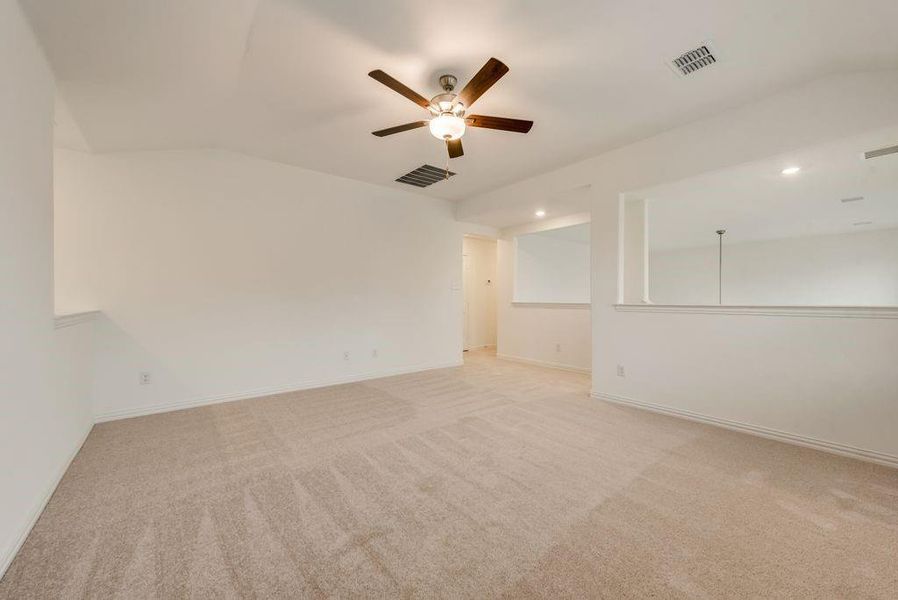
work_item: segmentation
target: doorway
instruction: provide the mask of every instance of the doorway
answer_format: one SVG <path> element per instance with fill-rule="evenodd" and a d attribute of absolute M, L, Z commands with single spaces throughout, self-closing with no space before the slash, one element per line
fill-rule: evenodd
<path fill-rule="evenodd" d="M 464 351 L 495 348 L 497 338 L 496 289 L 496 277 L 497 245 L 496 240 L 474 236 L 463 236 L 463 293 L 464 299 L 463 322 L 463 345 Z"/>

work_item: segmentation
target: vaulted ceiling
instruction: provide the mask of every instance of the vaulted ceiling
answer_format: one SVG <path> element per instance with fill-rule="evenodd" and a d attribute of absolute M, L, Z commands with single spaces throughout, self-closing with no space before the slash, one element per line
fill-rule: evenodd
<path fill-rule="evenodd" d="M 424 163 L 445 166 L 446 148 L 422 129 L 377 139 L 370 131 L 423 118 L 423 110 L 366 76 L 378 67 L 429 98 L 438 92 L 438 75 L 456 73 L 461 86 L 492 55 L 507 63 L 511 71 L 478 101 L 475 113 L 534 119 L 534 129 L 526 135 L 470 128 L 464 139 L 465 155 L 450 164 L 458 176 L 424 190 L 428 195 L 461 199 L 583 158 L 830 73 L 898 67 L 898 2 L 887 0 L 687 0 L 677 2 L 600 0 L 454 2 L 444 5 L 408 0 L 350 1 L 314 0 L 22 0 L 58 78 L 61 101 L 57 116 L 59 144 L 98 152 L 216 147 L 378 184 L 405 187 L 392 180 Z M 668 60 L 711 39 L 721 62 L 683 79 L 667 67 Z"/>

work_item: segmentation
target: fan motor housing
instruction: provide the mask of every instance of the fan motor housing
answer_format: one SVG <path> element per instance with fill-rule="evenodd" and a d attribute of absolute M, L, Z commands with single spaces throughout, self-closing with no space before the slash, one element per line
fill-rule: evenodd
<path fill-rule="evenodd" d="M 449 74 L 443 74 L 439 79 L 440 86 L 447 92 L 451 92 L 455 87 L 457 83 L 457 77 L 453 75 Z"/>
<path fill-rule="evenodd" d="M 445 74 L 439 77 L 439 84 L 443 88 L 444 92 L 433 97 L 430 102 L 431 104 L 430 110 L 435 115 L 447 114 L 462 117 L 464 114 L 464 108 L 462 104 L 457 101 L 457 95 L 453 91 L 457 83 L 457 77 L 450 74 Z"/>
<path fill-rule="evenodd" d="M 458 101 L 458 95 L 452 92 L 446 92 L 435 96 L 430 101 L 430 110 L 434 115 L 448 114 L 460 117 L 464 115 L 464 105 Z"/>

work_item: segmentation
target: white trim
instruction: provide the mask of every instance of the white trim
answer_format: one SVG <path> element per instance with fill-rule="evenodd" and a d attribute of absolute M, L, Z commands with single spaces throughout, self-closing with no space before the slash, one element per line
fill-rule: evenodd
<path fill-rule="evenodd" d="M 57 471 L 42 495 L 34 506 L 25 525 L 20 532 L 15 542 L 0 559 L 0 580 L 2 578 L 21 548 L 49 501 L 75 457 L 85 442 L 93 427 L 93 423 L 90 423 L 77 444 L 66 460 Z"/>
<path fill-rule="evenodd" d="M 625 192 L 618 194 L 617 223 L 617 296 L 618 305 L 624 303 L 624 288 L 625 284 L 624 263 L 624 245 L 625 217 L 626 203 L 628 194 Z"/>
<path fill-rule="evenodd" d="M 615 310 L 621 312 L 687 313 L 702 314 L 748 315 L 769 316 L 839 318 L 898 319 L 898 307 L 874 306 L 755 306 L 739 305 L 678 305 L 656 304 L 614 304 Z"/>
<path fill-rule="evenodd" d="M 588 374 L 592 372 L 590 368 L 579 367 L 557 362 L 545 361 L 497 353 L 496 357 L 502 360 L 543 367 L 551 368 L 561 370 Z"/>
<path fill-rule="evenodd" d="M 82 312 L 55 316 L 54 321 L 54 328 L 58 329 L 92 321 L 98 317 L 101 313 L 100 311 L 88 311 Z"/>
<path fill-rule="evenodd" d="M 544 308 L 557 309 L 591 309 L 591 303 L 579 303 L 529 302 L 512 301 L 511 304 L 514 307 Z"/>
<path fill-rule="evenodd" d="M 357 382 L 436 369 L 458 367 L 464 362 L 460 359 L 443 363 L 428 364 L 397 368 L 327 379 L 301 381 L 279 386 L 268 387 L 214 396 L 197 398 L 159 404 L 114 410 L 99 413 L 95 415 L 95 422 L 98 423 L 153 414 L 162 413 L 246 399 L 251 399 L 266 396 Z"/>
<path fill-rule="evenodd" d="M 838 455 L 845 456 L 898 469 L 898 456 L 839 443 L 827 441 L 757 425 L 714 417 L 687 410 L 640 401 L 617 395 L 594 391 L 590 394 L 592 398 L 694 421 L 717 426 L 783 442 L 806 447 Z"/>

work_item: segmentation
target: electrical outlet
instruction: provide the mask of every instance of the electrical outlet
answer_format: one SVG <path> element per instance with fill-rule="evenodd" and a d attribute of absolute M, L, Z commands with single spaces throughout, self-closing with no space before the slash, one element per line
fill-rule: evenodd
<path fill-rule="evenodd" d="M 344 351 L 343 356 L 344 361 L 349 361 L 350 359 L 350 352 L 348 351 Z"/>
<path fill-rule="evenodd" d="M 149 385 L 151 382 L 151 372 L 139 372 L 139 385 Z"/>
<path fill-rule="evenodd" d="M 561 352 L 561 344 L 559 343 L 557 343 L 555 348 L 556 352 Z"/>
<path fill-rule="evenodd" d="M 377 349 L 373 349 L 372 352 L 372 358 L 377 358 L 378 356 L 378 351 Z"/>
<path fill-rule="evenodd" d="M 621 377 L 625 377 L 625 369 L 623 365 L 617 365 L 617 376 Z"/>

